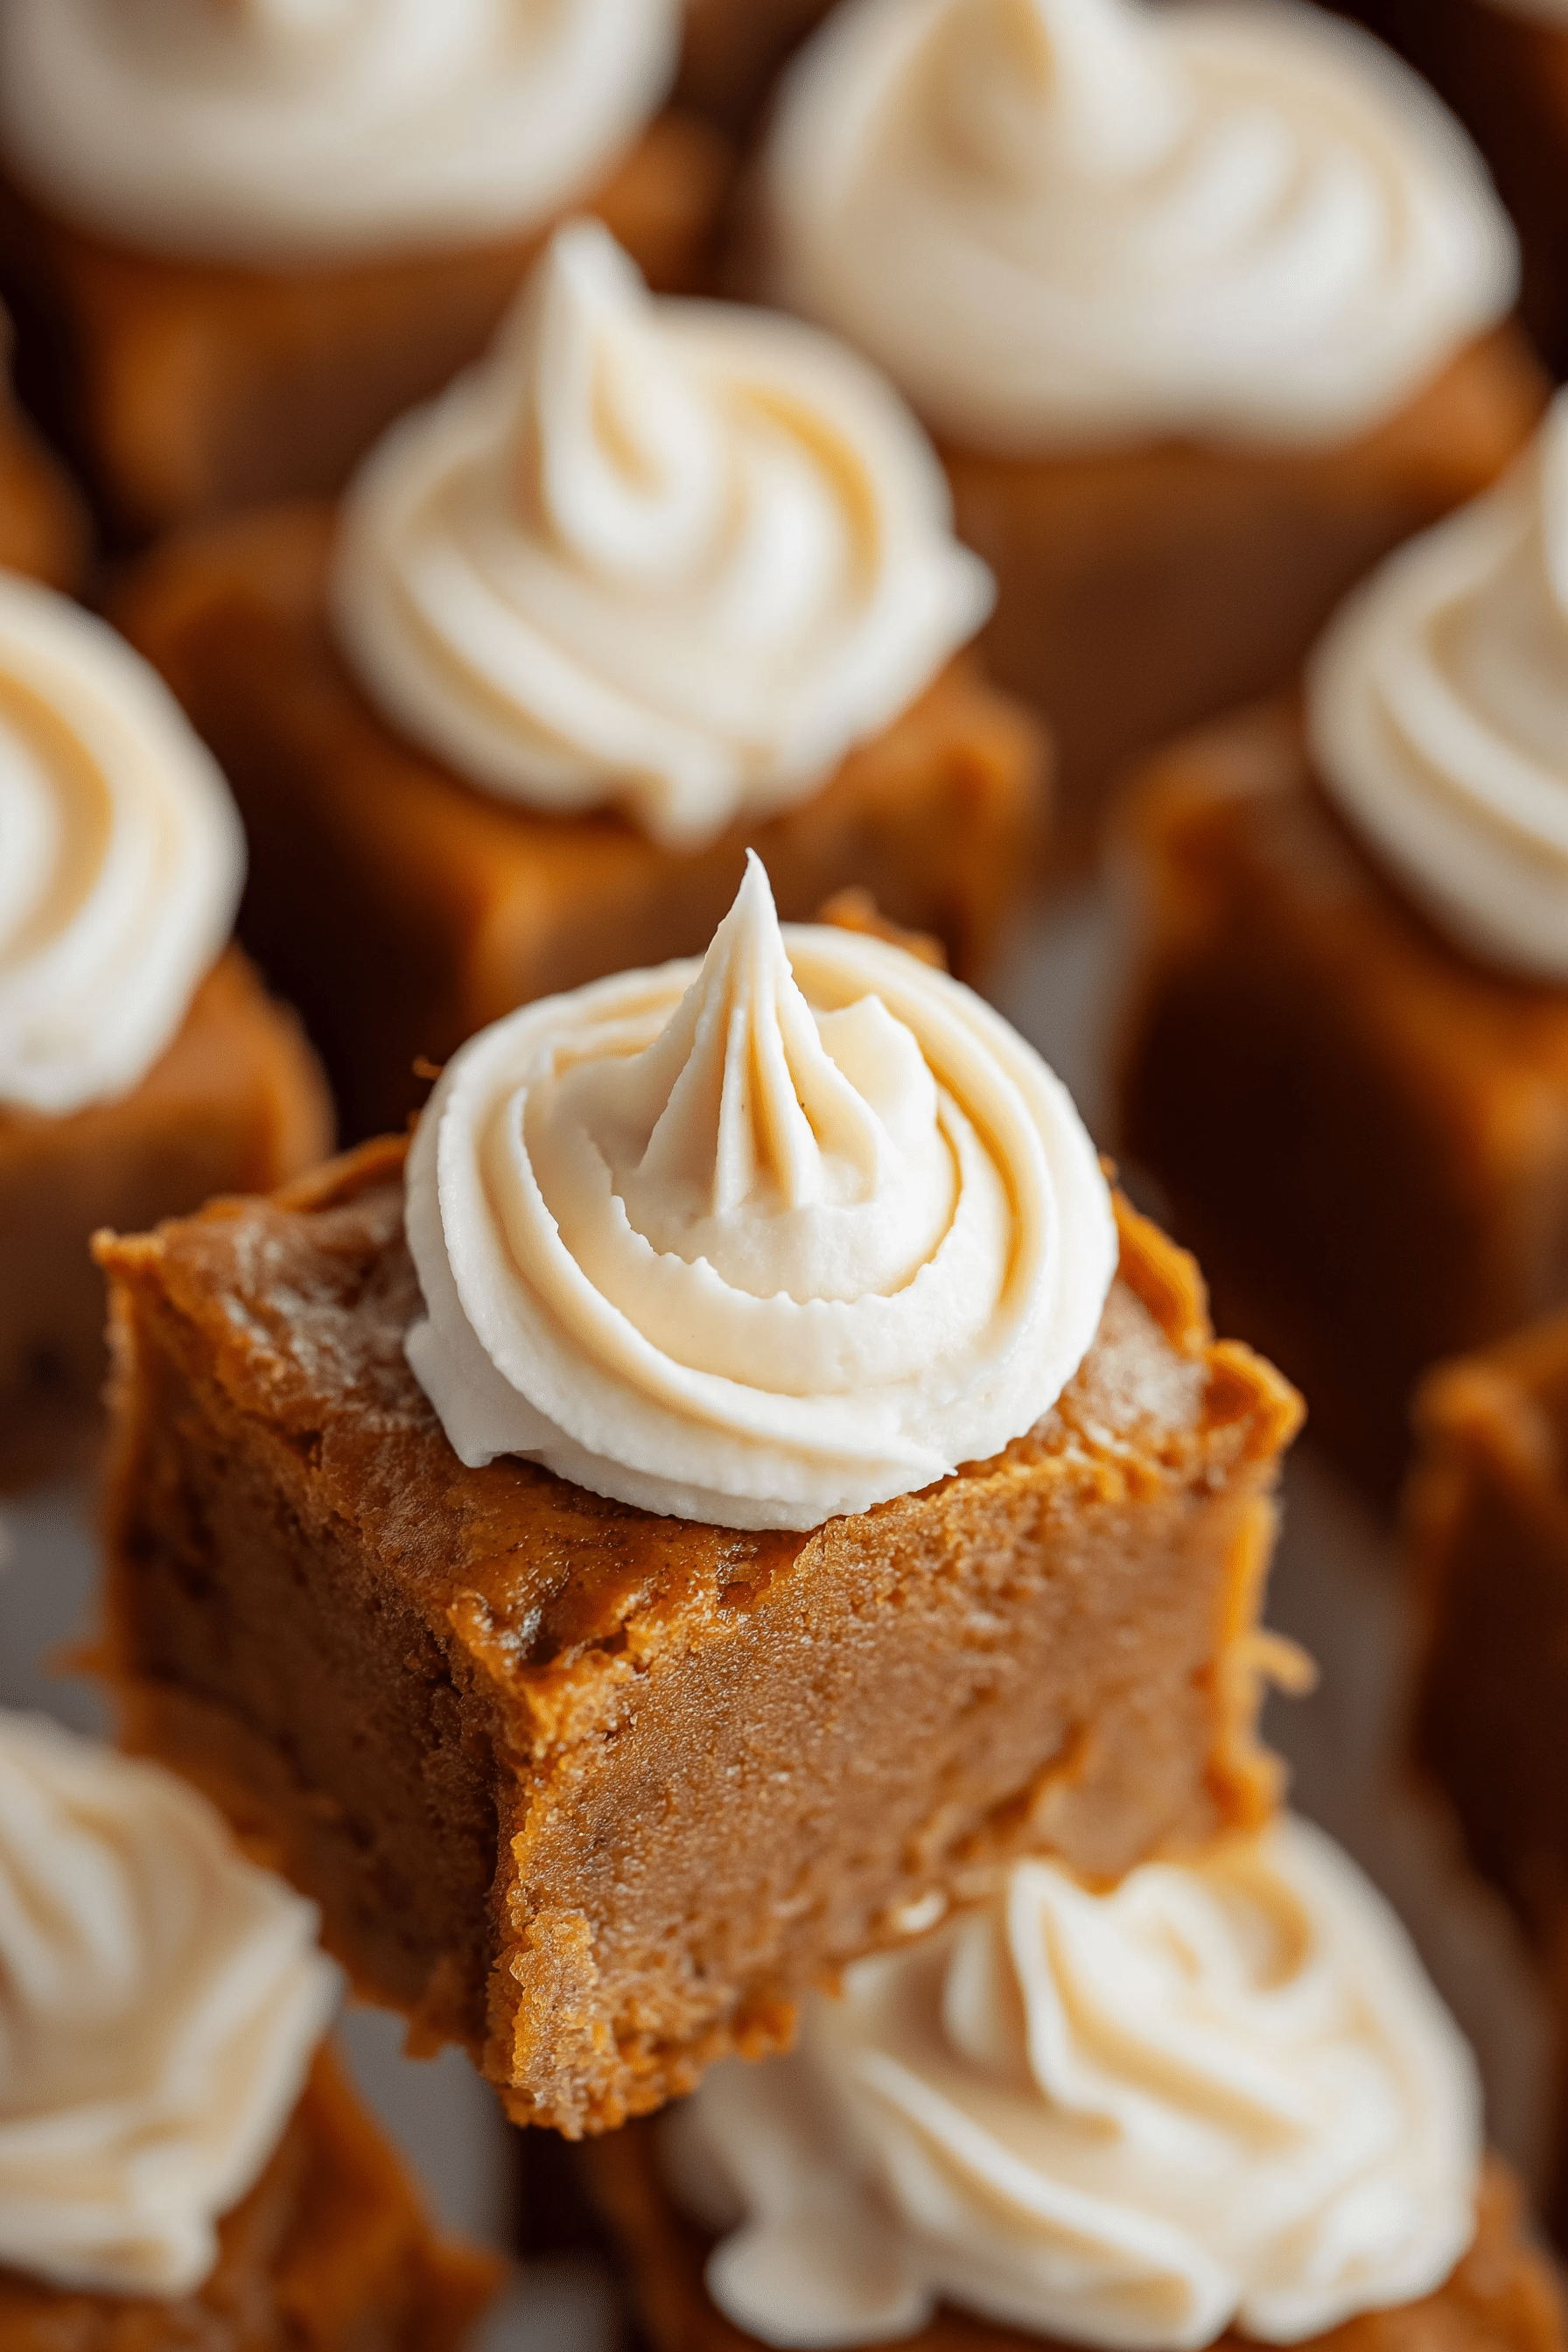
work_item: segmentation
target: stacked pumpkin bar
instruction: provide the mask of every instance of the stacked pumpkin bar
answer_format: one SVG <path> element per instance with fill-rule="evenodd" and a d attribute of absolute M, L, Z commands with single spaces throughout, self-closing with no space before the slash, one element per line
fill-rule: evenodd
<path fill-rule="evenodd" d="M 1073 2013 L 1073 1938 L 1087 1931 L 1109 2015 L 1131 1950 L 1185 1950 L 1187 2058 L 1121 2102 L 1131 2204 L 1142 2196 L 1140 2100 L 1247 2168 L 1283 2166 L 1292 2224 L 1260 2252 L 1250 2214 L 1216 2256 L 1165 2257 L 1180 2230 L 1152 2219 L 1167 2332 L 1138 2332 L 1149 2248 L 1095 2256 L 1089 2287 L 1049 2288 L 1064 2243 L 1048 2147 L 1037 2197 L 1042 2252 L 982 2246 L 967 2275 L 899 2200 L 908 2161 L 854 2140 L 810 2161 L 898 2272 L 876 2333 L 985 2342 L 1010 2314 L 1029 2339 L 1204 2343 L 1273 2307 L 1304 2341 L 1355 2311 L 1523 2347 L 1560 2342 L 1555 2300 L 1498 2175 L 1482 2186 L 1469 2063 L 1390 1918 L 1325 1840 L 1274 1815 L 1277 1779 L 1252 1730 L 1262 1675 L 1289 1661 L 1258 1628 L 1278 1462 L 1300 1406 L 1266 1364 L 1211 1335 L 1194 1265 L 1112 1196 L 1067 1096 L 1005 1024 L 931 964 L 867 930 L 780 927 L 756 864 L 704 961 L 626 975 L 509 1015 L 450 1063 L 412 1141 L 371 1144 L 290 1189 L 100 1246 L 113 1286 L 120 1441 L 111 1500 L 110 1657 L 131 1738 L 207 1786 L 250 1843 L 313 1895 L 360 1989 L 407 2013 L 416 2046 L 464 2042 L 520 2120 L 595 2138 L 597 2182 L 659 2344 L 863 2341 L 823 2201 L 788 2189 L 795 2099 L 829 2114 L 835 2035 L 956 2017 L 955 2065 L 1018 2095 L 1015 2021 L 1048 1994 Z M 1215 2054 L 1238 2013 L 1279 2044 L 1269 2064 L 1353 2087 L 1260 2126 L 1284 2093 Z M 786 2187 L 736 2238 L 713 2178 L 755 2189 L 769 2171 Z M 1368 2067 L 1404 2120 L 1364 2139 Z M 688 2092 L 671 2127 L 627 2121 Z"/>
<path fill-rule="evenodd" d="M 494 2258 L 436 2238 L 401 2163 L 352 2093 L 324 2036 L 340 1996 L 336 1972 L 319 1951 L 311 1906 L 242 1857 L 213 1809 L 166 1770 L 118 1755 L 41 1718 L 0 1711 L 0 1942 L 5 2036 L 0 2101 L 0 2337 L 11 2352 L 143 2352 L 200 2345 L 205 2352 L 258 2352 L 286 2344 L 300 2352 L 458 2352 L 500 2279 Z"/>
<path fill-rule="evenodd" d="M 1256 1357 L 1212 1339 L 1193 1264 L 1122 1206 L 1113 1281 L 1070 1383 L 1005 1447 L 935 1484 L 804 1527 L 733 1528 L 639 1509 L 513 1455 L 465 1465 L 404 1354 L 422 1298 L 405 1234 L 405 1145 L 374 1143 L 283 1192 L 107 1245 L 121 1373 L 112 1622 L 131 1736 L 204 1781 L 323 1906 L 332 1939 L 365 1990 L 408 2011 L 420 2037 L 468 2042 L 521 2119 L 597 2130 L 686 2088 L 721 2051 L 783 2045 L 798 1987 L 991 1886 L 1016 1854 L 1046 1846 L 1093 1879 L 1115 1878 L 1152 1848 L 1192 1844 L 1267 1811 L 1275 1774 L 1251 1738 L 1264 1646 L 1256 1630 L 1279 1454 L 1299 1416 L 1295 1398 Z M 850 970 L 922 966 L 847 931 L 837 952 Z"/>

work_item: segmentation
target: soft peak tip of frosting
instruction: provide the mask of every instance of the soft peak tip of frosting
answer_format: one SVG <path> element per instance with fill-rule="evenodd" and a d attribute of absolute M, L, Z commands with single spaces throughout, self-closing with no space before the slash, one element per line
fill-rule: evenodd
<path fill-rule="evenodd" d="M 596 574 L 632 586 L 667 583 L 712 529 L 722 489 L 709 405 L 660 325 L 655 303 L 635 262 L 596 219 L 567 221 L 552 237 L 519 299 L 500 344 L 503 377 L 513 409 L 510 428 L 514 491 L 533 525 Z"/>
<path fill-rule="evenodd" d="M 1028 172 L 1056 159 L 1097 174 L 1149 169 L 1169 149 L 1188 112 L 1179 77 L 1146 13 L 1131 0 L 965 0 L 950 21 L 940 68 L 950 79 L 948 103 L 987 167 Z"/>
<path fill-rule="evenodd" d="M 684 1177 L 707 1190 L 710 1214 L 725 1217 L 763 1195 L 775 1209 L 801 1209 L 821 1201 L 831 1188 L 868 1193 L 874 1185 L 880 1159 L 879 1123 L 874 1113 L 831 1058 L 792 970 L 765 866 L 750 849 L 736 899 L 715 933 L 698 977 L 644 1061 L 656 1088 L 668 1093 L 637 1172 L 642 1181 Z M 830 1187 L 828 1161 L 838 1161 L 839 1186 Z"/>
<path fill-rule="evenodd" d="M 580 216 L 564 222 L 552 236 L 525 282 L 497 345 L 503 365 L 515 383 L 528 386 L 549 362 L 582 365 L 607 329 L 634 327 L 647 312 L 650 297 L 635 262 L 600 221 Z"/>

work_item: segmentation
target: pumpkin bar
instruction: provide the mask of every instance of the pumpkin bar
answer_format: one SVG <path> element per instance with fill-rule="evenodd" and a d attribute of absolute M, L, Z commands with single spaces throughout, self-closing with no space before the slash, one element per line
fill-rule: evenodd
<path fill-rule="evenodd" d="M 121 532 L 144 537 L 192 518 L 284 496 L 335 489 L 384 427 L 482 352 L 549 233 L 549 222 L 516 236 L 458 249 L 287 272 L 178 259 L 114 245 L 45 210 L 13 183 L 0 183 L 0 282 L 49 357 L 51 401 L 61 430 Z M 717 209 L 729 178 L 729 153 L 716 134 L 693 119 L 660 116 L 590 205 L 661 290 L 694 291 L 706 281 Z"/>
<path fill-rule="evenodd" d="M 1393 418 L 1353 441 L 1321 450 L 1237 448 L 1166 439 L 1133 448 L 1016 459 L 943 446 L 959 535 L 987 562 L 998 580 L 997 607 L 978 642 L 994 679 L 1047 714 L 1060 751 L 1058 855 L 1081 851 L 1105 814 L 1107 794 L 1129 761 L 1184 729 L 1285 687 L 1343 593 L 1396 544 L 1491 485 L 1531 434 L 1547 388 L 1522 334 L 1510 326 L 1470 346 Z"/>
<path fill-rule="evenodd" d="M 1560 2352 L 1566 2337 L 1561 2295 L 1549 2262 L 1532 2242 L 1519 2186 L 1500 2159 L 1491 2157 L 1482 2178 L 1476 2239 L 1442 2287 L 1418 2302 L 1360 2315 L 1324 2333 L 1301 2340 L 1310 2352 Z M 708 2297 L 702 2275 L 712 2242 L 678 2206 L 662 2179 L 656 2131 L 642 2124 L 577 2153 L 590 2189 L 626 2258 L 636 2307 L 653 2352 L 755 2352 L 757 2339 L 733 2325 Z M 910 2352 L 1061 2352 L 1054 2339 L 946 2306 L 919 2334 L 901 2339 Z M 1216 2340 L 1225 2352 L 1242 2352 L 1248 2339 L 1229 2329 Z"/>
<path fill-rule="evenodd" d="M 255 2187 L 220 2222 L 218 2263 L 199 2290 L 176 2299 L 109 2295 L 63 2289 L 0 2267 L 0 2340 L 12 2352 L 456 2352 L 499 2284 L 500 2266 L 491 2256 L 434 2238 L 405 2167 L 353 2095 L 331 2053 L 321 2053 L 273 2159 Z"/>
<path fill-rule="evenodd" d="M 268 999 L 244 957 L 231 948 L 202 983 L 173 1043 L 132 1092 L 60 1117 L 0 1105 L 0 1492 L 73 1463 L 99 1423 L 99 1403 L 106 1370 L 104 1284 L 89 1255 L 89 1238 L 99 1225 L 135 1226 L 196 1207 L 215 1192 L 268 1188 L 310 1166 L 331 1148 L 331 1112 L 320 1071 L 292 1014 Z"/>
<path fill-rule="evenodd" d="M 1510 1331 L 1568 1297 L 1568 992 L 1485 971 L 1448 943 L 1385 880 L 1331 805 L 1313 773 L 1297 703 L 1280 700 L 1190 736 L 1140 771 L 1117 849 L 1129 928 L 1129 966 L 1119 1055 L 1120 1140 L 1159 1181 L 1181 1236 L 1201 1254 L 1223 1319 L 1277 1359 L 1311 1399 L 1314 1430 L 1357 1475 L 1391 1496 L 1407 1451 L 1410 1395 L 1426 1366 Z"/>
<path fill-rule="evenodd" d="M 1506 1895 L 1540 1956 L 1553 2009 L 1568 2029 L 1568 1792 L 1562 1769 L 1563 1727 L 1568 1720 L 1568 1315 L 1560 1314 L 1430 1373 L 1415 1401 L 1415 1456 L 1403 1500 L 1405 1549 L 1419 1643 L 1412 1730 L 1416 1759 L 1457 1809 L 1470 1859 Z M 1560 2241 L 1568 2231 L 1568 2032 L 1563 2033 L 1555 2095 L 1554 2161 L 1547 2210 Z"/>
<path fill-rule="evenodd" d="M 240 930 L 274 983 L 300 1007 L 330 1067 L 348 1137 L 400 1126 L 423 1096 L 415 1061 L 442 1061 L 470 1034 L 521 1003 L 573 988 L 613 971 L 702 951 L 733 897 L 749 845 L 764 858 L 783 918 L 805 920 L 841 886 L 864 885 L 896 924 L 940 937 L 958 974 L 972 979 L 995 948 L 1028 880 L 1044 820 L 1044 744 L 1035 721 L 959 656 L 905 714 L 848 757 L 811 799 L 764 822 L 742 822 L 700 852 L 665 849 L 615 813 L 566 817 L 533 812 L 476 790 L 395 732 L 372 707 L 334 647 L 325 608 L 333 522 L 330 508 L 298 505 L 193 534 L 151 556 L 125 585 L 115 620 L 167 680 L 222 764 L 246 823 L 251 861 Z"/>
<path fill-rule="evenodd" d="M 128 1743 L 175 1765 L 219 1801 L 241 1834 L 321 1904 L 328 1939 L 366 1994 L 409 2014 L 416 2045 L 466 2042 L 521 2121 L 595 2132 L 690 2087 L 711 2059 L 784 2046 L 800 1988 L 984 1895 L 1020 1851 L 1047 1849 L 1099 1880 L 1268 1811 L 1278 1776 L 1253 1737 L 1260 1678 L 1274 1654 L 1256 1622 L 1274 1520 L 1270 1491 L 1300 1402 L 1247 1349 L 1213 1339 L 1193 1262 L 1124 1209 L 1119 1274 L 1091 1350 L 1052 1412 L 1003 1454 L 920 1493 L 802 1534 L 750 1534 L 656 1516 L 599 1498 L 518 1457 L 465 1469 L 405 1363 L 403 1338 L 421 1302 L 403 1233 L 402 1142 L 381 1140 L 267 1200 L 224 1202 L 144 1237 L 100 1241 L 113 1290 L 119 1436 L 109 1501 L 108 1658 Z"/>

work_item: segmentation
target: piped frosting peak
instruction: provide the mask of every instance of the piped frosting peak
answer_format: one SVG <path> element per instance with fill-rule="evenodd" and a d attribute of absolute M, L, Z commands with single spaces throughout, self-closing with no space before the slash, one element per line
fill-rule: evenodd
<path fill-rule="evenodd" d="M 931 101 L 951 132 L 963 164 L 1023 191 L 1064 173 L 1107 178 L 1152 168 L 1169 154 L 1187 124 L 1191 104 L 1171 59 L 1147 39 L 1139 13 L 1124 0 L 957 0 L 932 48 Z"/>
<path fill-rule="evenodd" d="M 998 1451 L 1047 1412 L 1091 1342 L 1117 1259 L 1105 1180 L 1069 1100 L 1032 1051 L 966 990 L 884 942 L 827 929 L 780 928 L 762 866 L 754 860 L 705 961 L 627 975 L 521 1011 L 468 1045 L 448 1066 L 421 1121 L 408 1166 L 408 1233 L 428 1312 L 408 1337 L 409 1359 L 465 1461 L 526 1454 L 589 1488 L 661 1512 L 741 1527 L 805 1527 L 891 1498 Z"/>
<path fill-rule="evenodd" d="M 556 1117 L 579 1123 L 598 1139 L 628 1223 L 658 1255 L 709 1266 L 731 1287 L 755 1299 L 853 1301 L 901 1289 L 932 1254 L 952 1219 L 958 1171 L 940 1121 L 937 1087 L 913 1036 L 874 996 L 816 1017 L 793 974 L 763 867 L 752 855 L 738 898 L 716 935 L 698 978 L 655 1045 L 626 1062 L 596 1061 L 563 1083 Z"/>
<path fill-rule="evenodd" d="M 799 323 L 739 306 L 656 300 L 602 226 L 581 220 L 552 238 L 489 362 L 392 432 L 350 491 L 333 586 L 338 632 L 369 691 L 401 728 L 478 786 L 533 806 L 560 812 L 617 803 L 661 842 L 693 846 L 742 815 L 762 816 L 810 794 L 856 741 L 879 731 L 907 707 L 987 614 L 991 576 L 952 536 L 949 490 L 932 451 L 890 390 L 853 356 Z"/>

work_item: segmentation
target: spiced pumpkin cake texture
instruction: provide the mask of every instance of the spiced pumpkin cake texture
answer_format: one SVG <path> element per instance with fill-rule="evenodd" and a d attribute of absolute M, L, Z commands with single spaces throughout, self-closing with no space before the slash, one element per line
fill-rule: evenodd
<path fill-rule="evenodd" d="M 716 132 L 660 107 L 677 68 L 679 0 L 569 0 L 549 10 L 457 0 L 427 12 L 386 0 L 303 8 L 286 0 L 191 0 L 131 12 L 112 0 L 18 0 L 0 19 L 0 281 L 38 341 L 58 418 L 121 533 L 137 537 L 269 498 L 335 489 L 385 424 L 479 353 L 554 223 L 578 207 L 599 211 L 658 285 L 676 290 L 703 284 L 730 161 Z"/>
<path fill-rule="evenodd" d="M 458 2352 L 499 2282 L 500 2264 L 478 2252 L 436 2239 L 401 2163 L 353 2095 L 323 2041 L 340 1992 L 337 1973 L 319 1954 L 312 1907 L 240 1855 L 218 1814 L 172 1774 L 78 1738 L 44 1719 L 2 1713 L 0 1726 L 0 2335 L 10 2352 Z"/>
<path fill-rule="evenodd" d="M 1119 1139 L 1164 1188 L 1177 1231 L 1201 1253 L 1226 1320 L 1277 1357 L 1311 1398 L 1315 1429 L 1357 1473 L 1391 1496 L 1408 1450 L 1412 1391 L 1426 1366 L 1488 1343 L 1551 1311 L 1568 1296 L 1568 402 L 1560 395 L 1536 441 L 1499 489 L 1398 551 L 1343 606 L 1311 659 L 1305 698 L 1245 712 L 1162 753 L 1133 785 L 1119 849 L 1127 919 Z"/>
<path fill-rule="evenodd" d="M 1068 2343 L 1159 2352 L 1262 2342 L 1369 2352 L 1444 2347 L 1552 2352 L 1565 2338 L 1559 2284 L 1529 2235 L 1516 2183 L 1484 2148 L 1475 2064 L 1393 1914 L 1331 1840 L 1289 1816 L 1184 1864 L 1144 1864 L 1111 1892 L 1093 1892 L 1056 1864 L 1022 1861 L 991 1903 L 902 1950 L 853 1964 L 835 1998 L 810 1997 L 796 2050 L 756 2067 L 723 2063 L 680 2108 L 594 2144 L 584 2167 L 628 2264 L 638 2314 L 656 2352 L 906 2344 L 924 2352 L 1016 2352 Z"/>
<path fill-rule="evenodd" d="M 1296 1396 L 1248 1350 L 1213 1339 L 1194 1265 L 1113 1197 L 1066 1091 L 996 1013 L 931 964 L 867 933 L 780 925 L 756 862 L 705 958 L 624 975 L 518 1012 L 472 1040 L 448 1066 L 412 1140 L 374 1143 L 268 1200 L 217 1202 L 197 1218 L 99 1245 L 113 1287 L 118 1441 L 110 1487 L 108 1654 L 128 1740 L 189 1772 L 322 1908 L 327 1939 L 364 1991 L 410 2015 L 416 2043 L 466 2042 L 520 2120 L 596 2132 L 689 2088 L 715 2057 L 784 2045 L 804 1988 L 989 1891 L 1017 1854 L 1043 1849 L 1098 1880 L 1267 1812 L 1277 1773 L 1253 1736 L 1261 1676 L 1294 1659 L 1258 1630 L 1278 1464 L 1300 1412 Z"/>
<path fill-rule="evenodd" d="M 321 1076 L 292 1015 L 270 1001 L 229 938 L 245 863 L 240 824 L 221 776 L 154 673 L 103 624 L 43 585 L 0 575 L 0 1486 L 26 1484 L 87 1456 L 100 1433 L 106 1297 L 88 1244 L 100 1223 L 140 1223 L 195 1208 L 215 1192 L 274 1184 L 312 1164 L 331 1144 L 331 1113 Z"/>
<path fill-rule="evenodd" d="M 755 290 L 845 336 L 886 371 L 938 439 L 953 491 L 957 529 L 996 574 L 998 600 L 981 643 L 995 677 L 1047 715 L 1061 751 L 1062 849 L 1085 847 L 1123 762 L 1181 728 L 1288 683 L 1341 595 L 1390 547 L 1491 484 L 1530 434 L 1547 386 L 1511 312 L 1519 273 L 1514 235 L 1476 152 L 1430 89 L 1368 35 L 1311 5 L 1217 6 L 1184 0 L 851 0 L 832 14 L 784 77 L 737 264 Z"/>
<path fill-rule="evenodd" d="M 170 542 L 134 573 L 115 603 L 116 619 L 169 682 L 228 774 L 247 825 L 251 864 L 241 931 L 273 982 L 300 1007 L 329 1063 L 350 1139 L 401 1125 L 426 1090 L 414 1073 L 521 1002 L 705 947 L 734 894 L 751 843 L 765 857 L 784 914 L 804 920 L 844 885 L 868 887 L 891 920 L 938 936 L 965 979 L 995 961 L 1029 881 L 1045 821 L 1047 747 L 1034 715 L 988 686 L 966 649 L 992 602 L 989 574 L 952 536 L 951 504 L 936 457 L 898 398 L 861 360 L 799 322 L 738 305 L 654 300 L 602 226 L 578 220 L 556 235 L 489 358 L 435 404 L 403 419 L 364 464 L 341 507 L 284 507 Z"/>

